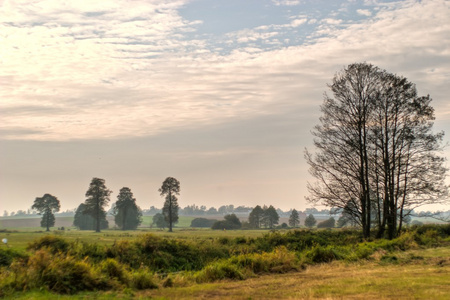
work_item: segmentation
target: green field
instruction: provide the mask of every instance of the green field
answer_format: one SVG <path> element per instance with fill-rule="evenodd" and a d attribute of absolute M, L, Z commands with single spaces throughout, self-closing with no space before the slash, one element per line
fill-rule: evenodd
<path fill-rule="evenodd" d="M 235 237 L 239 236 L 256 237 L 261 236 L 269 230 L 236 230 L 226 231 L 216 230 L 214 231 L 208 228 L 191 228 L 190 225 L 194 217 L 180 216 L 179 221 L 174 228 L 171 234 L 167 229 L 163 230 L 155 228 L 149 228 L 152 221 L 152 216 L 143 216 L 143 222 L 138 230 L 130 231 L 123 231 L 114 229 L 102 230 L 100 234 L 92 231 L 81 231 L 72 226 L 66 226 L 73 223 L 73 217 L 57 217 L 56 227 L 66 223 L 65 230 L 57 230 L 57 227 L 51 228 L 51 234 L 55 234 L 71 240 L 79 240 L 91 243 L 95 243 L 108 245 L 120 240 L 131 240 L 141 234 L 151 233 L 164 238 L 188 239 L 192 240 L 225 237 Z M 42 227 L 23 227 L 22 224 L 34 223 L 39 224 L 39 218 L 8 218 L 9 224 L 13 226 L 2 227 L 2 218 L 0 218 L 0 230 L 5 231 L 0 233 L 0 239 L 7 238 L 9 246 L 18 249 L 25 249 L 29 242 L 49 234 Z M 113 224 L 112 219 L 109 224 Z"/>

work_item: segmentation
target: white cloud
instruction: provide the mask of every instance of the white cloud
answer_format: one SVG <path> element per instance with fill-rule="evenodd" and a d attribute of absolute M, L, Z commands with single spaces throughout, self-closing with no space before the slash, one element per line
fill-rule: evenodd
<path fill-rule="evenodd" d="M 291 22 L 291 26 L 293 27 L 297 27 L 304 24 L 308 21 L 306 18 L 301 18 L 303 19 L 296 19 Z"/>
<path fill-rule="evenodd" d="M 357 9 L 357 13 L 360 15 L 366 16 L 368 17 L 372 15 L 371 11 L 366 9 Z"/>

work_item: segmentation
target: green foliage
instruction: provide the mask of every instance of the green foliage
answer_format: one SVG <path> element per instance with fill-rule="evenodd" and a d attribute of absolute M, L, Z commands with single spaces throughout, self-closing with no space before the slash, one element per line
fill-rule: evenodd
<path fill-rule="evenodd" d="M 298 210 L 293 209 L 289 218 L 289 226 L 293 227 L 293 228 L 297 227 L 300 223 L 300 217 L 298 212 L 296 211 Z"/>
<path fill-rule="evenodd" d="M 130 280 L 130 287 L 140 290 L 151 289 L 155 289 L 159 287 L 155 281 L 155 277 L 151 271 L 151 270 L 145 267 L 143 267 L 131 273 Z"/>
<path fill-rule="evenodd" d="M 305 226 L 310 228 L 314 227 L 317 222 L 315 218 L 311 213 L 305 220 Z"/>
<path fill-rule="evenodd" d="M 164 205 L 162 210 L 164 215 L 165 219 L 169 226 L 169 231 L 172 232 L 173 224 L 177 223 L 178 219 L 178 210 L 179 208 L 176 195 L 179 195 L 180 189 L 180 182 L 176 179 L 172 177 L 167 177 L 164 181 L 160 189 L 158 190 L 161 194 L 161 196 L 166 196 Z"/>
<path fill-rule="evenodd" d="M 72 294 L 84 291 L 118 290 L 116 291 L 157 288 L 159 286 L 174 286 L 197 282 L 211 282 L 224 279 L 240 280 L 266 273 L 282 273 L 301 269 L 306 264 L 327 263 L 336 260 L 354 261 L 367 260 L 374 260 L 382 264 L 393 264 L 411 261 L 418 258 L 401 254 L 406 250 L 444 245 L 448 245 L 448 226 L 411 227 L 397 239 L 385 240 L 364 241 L 360 232 L 349 230 L 292 230 L 282 233 L 273 230 L 258 238 L 222 236 L 218 238 L 188 239 L 164 238 L 149 234 L 140 235 L 130 240 L 120 240 L 111 245 L 103 245 L 78 241 L 69 241 L 59 236 L 47 235 L 29 244 L 27 255 L 10 249 L 0 249 L 0 296 L 11 296 L 17 291 L 43 290 L 61 294 Z"/>
<path fill-rule="evenodd" d="M 218 261 L 210 264 L 200 271 L 195 274 L 195 278 L 197 282 L 211 282 L 224 279 L 241 280 L 263 273 L 283 273 L 300 269 L 299 261 L 294 252 L 290 252 L 284 247 L 280 247 L 269 253 L 263 253 L 243 254 L 232 257 L 228 259 Z"/>
<path fill-rule="evenodd" d="M 54 212 L 58 212 L 60 208 L 60 201 L 54 196 L 50 194 L 46 194 L 40 198 L 38 196 L 35 200 L 33 206 L 32 204 L 32 209 L 37 209 L 38 213 L 43 215 L 41 222 L 41 227 L 45 227 L 48 232 L 50 227 L 54 226 L 55 222 Z"/>
<path fill-rule="evenodd" d="M 82 212 L 91 216 L 95 220 L 94 222 L 96 232 L 100 232 L 101 228 L 101 225 L 106 218 L 106 213 L 104 208 L 110 200 L 109 198 L 111 191 L 106 188 L 105 181 L 104 179 L 97 178 L 93 178 L 91 182 L 88 190 L 85 195 L 87 198 L 85 201 L 85 206 Z"/>
<path fill-rule="evenodd" d="M 131 191 L 128 187 L 123 187 L 120 191 L 114 206 L 114 215 L 115 223 L 123 230 L 135 230 L 142 222 L 142 213 L 141 209 L 137 206 L 136 201 Z"/>
<path fill-rule="evenodd" d="M 47 228 L 47 231 L 50 231 L 49 228 L 54 226 L 55 224 L 55 218 L 54 214 L 50 211 L 48 211 L 44 212 L 44 213 L 40 223 L 41 227 L 46 228 Z"/>
<path fill-rule="evenodd" d="M 271 204 L 267 209 L 265 206 L 262 221 L 262 225 L 263 223 L 266 228 L 274 228 L 274 226 L 278 224 L 279 220 L 279 216 L 275 209 Z"/>
<path fill-rule="evenodd" d="M 207 228 L 209 228 L 218 220 L 214 219 L 200 218 L 196 218 L 192 220 L 191 223 L 190 227 Z"/>
<path fill-rule="evenodd" d="M 235 214 L 225 215 L 224 218 L 226 220 L 221 221 L 217 221 L 213 224 L 211 228 L 215 230 L 234 230 L 239 229 L 243 226 L 242 225 L 240 221 Z"/>
<path fill-rule="evenodd" d="M 165 218 L 163 214 L 162 213 L 158 213 L 154 215 L 152 219 L 152 224 L 157 226 L 158 228 L 163 229 L 167 227 L 168 227 L 168 223 L 167 223 Z"/>
<path fill-rule="evenodd" d="M 10 248 L 4 248 L 0 247 L 0 267 L 6 266 L 6 267 L 10 266 L 13 261 L 19 259 L 25 259 L 29 256 L 28 255 L 22 251 Z"/>
<path fill-rule="evenodd" d="M 258 206 L 254 207 L 252 211 L 250 212 L 248 220 L 251 229 L 252 228 L 260 228 L 263 217 L 264 211 L 261 207 L 262 206 L 256 205 Z"/>
<path fill-rule="evenodd" d="M 318 223 L 317 226 L 317 228 L 334 228 L 335 226 L 335 219 L 332 217 L 329 218 L 329 219 Z"/>
<path fill-rule="evenodd" d="M 59 253 L 67 253 L 71 245 L 68 241 L 61 237 L 60 237 L 53 235 L 47 235 L 29 244 L 27 248 L 28 250 L 32 250 L 36 251 L 38 250 L 47 248 L 50 252 L 54 254 Z"/>
<path fill-rule="evenodd" d="M 305 252 L 304 256 L 309 263 L 327 263 L 335 260 L 344 258 L 339 255 L 339 254 L 334 248 L 333 246 L 327 246 L 325 247 L 317 245 L 311 249 Z"/>
<path fill-rule="evenodd" d="M 96 228 L 96 221 L 93 216 L 86 213 L 85 214 L 86 206 L 83 202 L 78 207 L 75 213 L 73 225 L 77 227 L 78 229 L 83 230 L 95 230 Z M 107 229 L 108 227 L 108 222 L 106 219 L 106 212 L 102 211 L 100 215 L 101 220 L 100 221 L 100 229 Z"/>
<path fill-rule="evenodd" d="M 195 279 L 198 283 L 209 282 L 225 279 L 234 279 L 241 280 L 245 279 L 242 269 L 237 266 L 233 264 L 230 264 L 226 261 L 220 261 L 222 262 L 217 262 L 207 266 L 196 274 Z"/>
<path fill-rule="evenodd" d="M 118 282 L 126 285 L 130 280 L 129 276 L 129 272 L 126 270 L 125 265 L 121 264 L 115 259 L 111 258 L 106 258 L 108 259 L 104 260 L 100 263 L 100 272 L 106 275 L 110 278 L 117 280 Z"/>

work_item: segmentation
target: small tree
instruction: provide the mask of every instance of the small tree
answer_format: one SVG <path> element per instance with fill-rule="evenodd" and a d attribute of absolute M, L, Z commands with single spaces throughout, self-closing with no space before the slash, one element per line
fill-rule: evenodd
<path fill-rule="evenodd" d="M 314 227 L 317 222 L 315 218 L 311 213 L 305 220 L 305 226 L 309 227 L 310 228 Z"/>
<path fill-rule="evenodd" d="M 158 213 L 154 215 L 152 219 L 152 224 L 157 226 L 158 228 L 163 229 L 167 227 L 168 227 L 168 225 L 163 214 L 162 213 Z"/>
<path fill-rule="evenodd" d="M 35 200 L 32 209 L 37 210 L 39 214 L 43 214 L 43 217 L 41 221 L 41 227 L 46 228 L 46 231 L 50 231 L 49 227 L 54 226 L 55 222 L 54 212 L 58 212 L 60 208 L 60 201 L 54 196 L 50 194 L 45 194 L 42 198 L 37 197 Z"/>
<path fill-rule="evenodd" d="M 95 231 L 100 233 L 102 219 L 106 217 L 106 212 L 104 208 L 110 200 L 109 198 L 111 191 L 106 188 L 104 179 L 97 178 L 93 178 L 91 182 L 88 190 L 86 193 L 87 200 L 86 198 L 85 204 L 84 213 L 90 215 L 94 218 L 95 226 Z"/>
<path fill-rule="evenodd" d="M 323 221 L 319 223 L 318 222 L 317 228 L 334 228 L 335 226 L 335 219 L 332 217 L 331 217 L 327 220 Z"/>
<path fill-rule="evenodd" d="M 167 222 L 169 226 L 169 232 L 173 232 L 172 228 L 173 226 L 178 220 L 178 211 L 179 207 L 177 201 L 177 199 L 175 195 L 179 195 L 180 189 L 180 182 L 176 179 L 172 177 L 167 177 L 159 190 L 161 196 L 166 196 L 166 197 L 163 209 L 163 213 Z"/>
<path fill-rule="evenodd" d="M 133 230 L 137 228 L 142 222 L 142 214 L 141 209 L 137 206 L 136 201 L 131 191 L 128 187 L 124 187 L 119 191 L 118 199 L 115 204 L 114 208 L 115 222 L 122 230 Z"/>
<path fill-rule="evenodd" d="M 289 218 L 289 226 L 296 228 L 300 223 L 300 219 L 299 214 L 295 209 L 293 209 Z"/>
<path fill-rule="evenodd" d="M 258 205 L 250 212 L 248 220 L 251 228 L 260 228 L 263 217 L 264 211 L 261 207 L 261 206 Z"/>
<path fill-rule="evenodd" d="M 96 228 L 95 221 L 94 219 L 91 215 L 84 213 L 86 206 L 83 202 L 78 207 L 75 213 L 73 225 L 79 229 L 80 230 L 95 230 Z M 108 222 L 106 219 L 106 214 L 104 211 L 101 216 L 100 223 L 100 229 L 107 229 L 108 227 Z"/>

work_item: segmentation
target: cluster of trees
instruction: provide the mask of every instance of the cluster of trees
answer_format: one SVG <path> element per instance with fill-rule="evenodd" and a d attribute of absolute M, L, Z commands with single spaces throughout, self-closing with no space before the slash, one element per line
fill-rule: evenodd
<path fill-rule="evenodd" d="M 264 207 L 257 205 L 251 212 L 248 218 L 250 228 L 273 228 L 279 221 L 279 216 L 275 208 L 271 205 L 268 207 L 264 205 Z"/>
<path fill-rule="evenodd" d="M 341 72 L 336 74 L 330 87 L 333 97 L 325 96 L 320 123 L 313 130 L 316 151 L 314 155 L 306 150 L 305 157 L 310 167 L 310 172 L 318 181 L 314 184 L 308 184 L 311 202 L 341 209 L 348 218 L 362 227 L 363 235 L 368 238 L 373 222 L 377 228 L 379 237 L 386 235 L 391 239 L 397 236 L 406 217 L 418 206 L 446 201 L 448 189 L 444 182 L 447 169 L 443 166 L 444 158 L 438 154 L 441 148 L 443 133 L 434 134 L 432 130 L 434 115 L 434 111 L 430 104 L 431 100 L 429 96 L 419 97 L 414 84 L 402 77 L 387 72 L 367 63 L 350 64 Z"/>
<path fill-rule="evenodd" d="M 239 219 L 235 214 L 224 215 L 224 220 L 214 222 L 214 223 L 211 227 L 212 229 L 217 230 L 233 230 L 242 228 L 242 224 Z"/>
<path fill-rule="evenodd" d="M 99 233 L 102 229 L 108 228 L 107 212 L 105 208 L 110 200 L 111 191 L 106 187 L 104 179 L 97 178 L 93 178 L 85 195 L 86 199 L 85 202 L 80 204 L 76 211 L 73 224 L 82 230 L 94 230 Z M 137 228 L 142 222 L 142 214 L 141 210 L 137 204 L 132 192 L 129 187 L 123 187 L 118 193 L 117 200 L 113 205 L 112 213 L 114 217 L 115 224 L 122 230 L 132 230 Z"/>

